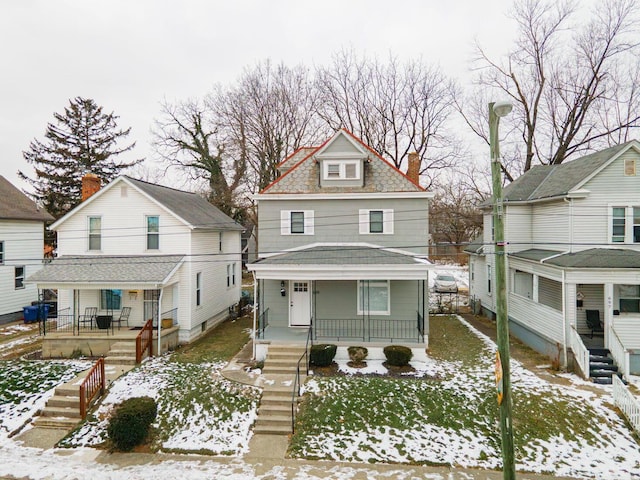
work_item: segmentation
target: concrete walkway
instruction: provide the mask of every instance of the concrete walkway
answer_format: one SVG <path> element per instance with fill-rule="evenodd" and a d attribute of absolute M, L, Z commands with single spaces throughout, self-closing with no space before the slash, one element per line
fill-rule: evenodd
<path fill-rule="evenodd" d="M 101 450 L 87 448 L 76 451 L 65 449 L 50 450 L 69 431 L 53 429 L 33 428 L 14 438 L 24 446 L 43 449 L 42 455 L 51 454 L 65 462 L 80 462 L 86 465 L 87 473 L 107 466 L 113 478 L 130 478 L 135 470 L 135 478 L 156 478 L 156 472 L 163 472 L 163 462 L 173 472 L 184 468 L 184 478 L 202 478 L 203 472 L 206 478 L 219 478 L 279 480 L 291 479 L 302 480 L 333 479 L 366 480 L 381 478 L 395 479 L 454 480 L 503 480 L 503 473 L 494 471 L 394 464 L 367 464 L 344 462 L 301 460 L 286 458 L 289 437 L 284 435 L 254 434 L 250 440 L 248 453 L 241 458 L 188 455 L 138 453 L 111 453 Z M 260 387 L 273 382 L 286 380 L 253 373 L 246 368 L 251 358 L 251 345 L 247 345 L 223 370 L 222 374 L 227 379 L 249 385 Z M 109 366 L 107 374 L 109 383 L 133 367 L 130 366 Z M 569 480 L 569 478 L 517 473 L 518 480 Z M 67 383 L 77 385 L 77 378 Z"/>

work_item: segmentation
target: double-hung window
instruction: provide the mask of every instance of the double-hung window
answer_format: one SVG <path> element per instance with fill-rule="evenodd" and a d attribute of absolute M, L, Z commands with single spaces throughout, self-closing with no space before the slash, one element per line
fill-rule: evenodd
<path fill-rule="evenodd" d="M 227 278 L 226 276 L 227 283 L 227 287 L 230 287 L 231 285 L 231 265 L 229 264 L 227 265 L 226 266 L 226 270 Z"/>
<path fill-rule="evenodd" d="M 620 312 L 627 313 L 631 312 L 636 313 L 640 312 L 640 285 L 619 285 L 620 308 Z"/>
<path fill-rule="evenodd" d="M 101 250 L 101 217 L 97 216 L 92 216 L 88 218 L 89 240 L 89 250 L 94 250 L 98 251 Z"/>
<path fill-rule="evenodd" d="M 359 209 L 359 234 L 394 234 L 394 211 L 391 209 Z"/>
<path fill-rule="evenodd" d="M 4 241 L 0 241 L 0 265 L 4 263 Z"/>
<path fill-rule="evenodd" d="M 301 210 L 291 211 L 283 210 L 281 213 L 281 235 L 314 235 L 314 210 Z"/>
<path fill-rule="evenodd" d="M 146 246 L 147 250 L 159 250 L 159 216 L 146 216 Z"/>
<path fill-rule="evenodd" d="M 196 292 L 195 290 L 196 296 L 196 306 L 202 305 L 201 304 L 202 280 L 202 273 L 197 271 L 196 276 Z"/>
<path fill-rule="evenodd" d="M 491 265 L 487 265 L 487 292 L 490 296 L 492 292 L 492 267 Z"/>
<path fill-rule="evenodd" d="M 625 239 L 626 221 L 626 207 L 612 207 L 611 242 L 614 243 L 624 243 Z"/>
<path fill-rule="evenodd" d="M 357 160 L 343 160 L 337 161 L 325 161 L 323 165 L 323 178 L 326 180 L 355 180 L 360 178 L 361 162 Z"/>
<path fill-rule="evenodd" d="M 640 207 L 634 206 L 612 206 L 610 212 L 610 243 L 640 243 Z"/>
<path fill-rule="evenodd" d="M 24 289 L 25 267 L 23 266 L 15 266 L 14 269 L 14 285 L 15 289 Z"/>
<path fill-rule="evenodd" d="M 358 283 L 358 300 L 357 314 L 390 315 L 390 288 L 388 280 L 360 280 Z"/>

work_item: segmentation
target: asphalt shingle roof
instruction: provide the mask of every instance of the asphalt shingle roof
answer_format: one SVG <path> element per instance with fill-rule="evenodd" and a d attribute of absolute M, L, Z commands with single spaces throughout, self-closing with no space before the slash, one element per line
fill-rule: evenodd
<path fill-rule="evenodd" d="M 131 183 L 184 220 L 196 228 L 204 228 L 230 230 L 236 230 L 240 231 L 244 229 L 241 225 L 237 223 L 201 196 L 195 193 L 182 191 L 167 187 L 146 182 L 128 177 L 126 177 Z"/>
<path fill-rule="evenodd" d="M 51 282 L 68 283 L 107 283 L 111 282 L 140 283 L 161 283 L 183 259 L 184 255 L 169 255 L 165 256 L 124 256 L 120 257 L 108 256 L 64 256 L 53 260 L 28 278 L 26 282 L 34 282 L 47 283 Z"/>
<path fill-rule="evenodd" d="M 22 192 L 2 176 L 0 176 L 0 219 L 22 220 L 47 221 L 51 221 L 55 219 L 47 212 L 37 206 L 37 204 L 30 199 Z"/>
<path fill-rule="evenodd" d="M 284 253 L 259 260 L 254 263 L 270 265 L 398 265 L 402 264 L 407 265 L 419 263 L 417 259 L 412 256 L 373 247 L 355 245 L 351 246 L 319 246 L 297 251 Z"/>
<path fill-rule="evenodd" d="M 530 249 L 526 250 L 508 254 L 510 256 L 520 258 L 528 260 L 539 261 L 553 256 L 562 254 L 562 251 L 558 251 L 543 249 Z M 548 261 L 544 263 L 552 263 Z"/>
<path fill-rule="evenodd" d="M 568 268 L 592 268 L 615 269 L 635 269 L 640 268 L 640 252 L 627 249 L 616 249 L 594 248 L 575 253 L 565 254 L 554 258 L 544 263 L 546 263 Z"/>

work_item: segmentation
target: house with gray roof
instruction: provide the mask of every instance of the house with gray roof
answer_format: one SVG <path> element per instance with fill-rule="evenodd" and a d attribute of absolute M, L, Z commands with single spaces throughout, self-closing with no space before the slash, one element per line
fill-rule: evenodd
<path fill-rule="evenodd" d="M 254 197 L 258 207 L 258 259 L 247 266 L 256 278 L 254 295 L 256 299 L 254 347 L 256 359 L 265 359 L 270 343 L 284 343 L 304 345 L 308 342 L 337 343 L 339 355 L 346 355 L 346 347 L 353 345 L 368 345 L 370 358 L 382 355 L 382 347 L 391 343 L 409 346 L 418 358 L 424 356 L 428 341 L 428 273 L 432 264 L 427 260 L 428 204 L 433 195 L 419 185 L 419 158 L 412 154 L 408 175 L 400 171 L 348 131 L 340 130 L 320 146 L 300 148 L 278 165 L 279 177 Z"/>
<path fill-rule="evenodd" d="M 27 276 L 35 273 L 42 268 L 44 249 L 44 241 L 45 223 L 53 221 L 53 217 L 35 203 L 5 178 L 0 175 L 0 323 L 4 323 L 22 318 L 23 314 L 23 307 L 30 306 L 32 301 L 38 301 L 38 292 L 35 286 L 24 283 Z"/>
<path fill-rule="evenodd" d="M 228 316 L 229 308 L 239 302 L 241 283 L 241 255 L 240 236 L 243 228 L 200 195 L 150 183 L 121 175 L 103 188 L 99 189 L 51 226 L 57 233 L 58 242 L 57 257 L 42 269 L 28 278 L 28 282 L 40 289 L 58 289 L 58 328 L 76 335 L 87 332 L 100 333 L 97 321 L 83 317 L 87 311 L 116 320 L 122 311 L 130 311 L 128 323 L 119 328 L 139 329 L 150 319 L 155 327 L 169 319 L 169 327 L 176 329 L 180 343 L 192 341 Z"/>
<path fill-rule="evenodd" d="M 640 142 L 634 140 L 558 165 L 542 165 L 534 167 L 505 188 L 503 194 L 504 223 L 507 258 L 507 287 L 508 313 L 511 332 L 534 348 L 548 355 L 564 366 L 574 366 L 585 376 L 604 383 L 610 382 L 611 371 L 617 368 L 623 375 L 640 374 L 640 171 Z M 484 211 L 484 231 L 482 237 L 467 247 L 470 258 L 470 295 L 487 315 L 494 316 L 496 311 L 492 205 L 488 202 L 480 206 Z"/>

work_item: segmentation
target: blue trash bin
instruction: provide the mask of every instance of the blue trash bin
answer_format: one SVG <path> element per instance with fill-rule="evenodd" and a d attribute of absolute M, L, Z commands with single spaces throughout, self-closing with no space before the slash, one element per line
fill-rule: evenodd
<path fill-rule="evenodd" d="M 23 308 L 23 313 L 24 321 L 25 323 L 29 323 L 37 321 L 38 317 L 38 306 L 26 306 L 24 307 Z"/>
<path fill-rule="evenodd" d="M 43 303 L 42 303 L 37 306 L 37 316 L 36 320 L 41 321 L 47 320 L 48 316 L 49 308 L 50 308 L 49 304 Z"/>

